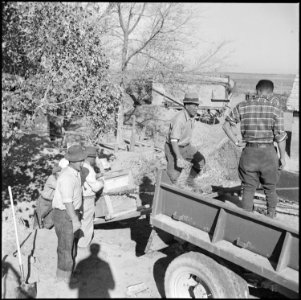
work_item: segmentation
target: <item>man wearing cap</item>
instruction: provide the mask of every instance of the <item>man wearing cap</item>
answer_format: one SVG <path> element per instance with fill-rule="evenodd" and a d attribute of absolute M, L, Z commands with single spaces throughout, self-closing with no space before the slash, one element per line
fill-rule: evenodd
<path fill-rule="evenodd" d="M 94 226 L 93 222 L 95 210 L 95 197 L 96 193 L 105 185 L 102 179 L 96 180 L 96 174 L 94 168 L 96 164 L 97 151 L 96 147 L 88 146 L 86 148 L 86 154 L 87 156 L 82 167 L 87 168 L 89 172 L 83 185 L 83 213 L 81 222 L 83 223 L 81 228 L 84 234 L 78 241 L 78 247 L 85 248 L 89 246 L 91 241 L 93 237 Z"/>
<path fill-rule="evenodd" d="M 191 145 L 192 133 L 195 123 L 195 117 L 199 103 L 198 95 L 194 93 L 186 93 L 183 101 L 184 109 L 177 114 L 171 121 L 165 145 L 165 153 L 167 161 L 167 173 L 171 179 L 172 183 L 176 183 L 181 173 L 181 170 L 190 164 L 192 165 L 190 172 L 191 177 L 195 177 L 205 165 L 205 158 L 196 148 Z"/>
<path fill-rule="evenodd" d="M 70 162 L 61 172 L 58 178 L 53 200 L 52 202 L 53 212 L 53 218 L 55 230 L 58 240 L 58 245 L 57 249 L 58 259 L 57 270 L 56 274 L 57 280 L 69 281 L 74 265 L 74 257 L 75 253 L 74 240 L 76 236 L 80 234 L 81 223 L 79 217 L 79 210 L 82 204 L 82 192 L 80 171 L 87 154 L 80 145 L 75 145 L 68 148 L 65 158 Z"/>

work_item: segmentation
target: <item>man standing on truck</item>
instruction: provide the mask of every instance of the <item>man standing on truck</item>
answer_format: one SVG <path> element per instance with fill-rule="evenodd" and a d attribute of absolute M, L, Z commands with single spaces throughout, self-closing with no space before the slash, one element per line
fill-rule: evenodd
<path fill-rule="evenodd" d="M 264 190 L 267 201 L 267 216 L 274 218 L 276 213 L 276 208 L 278 200 L 276 192 L 276 188 L 280 175 L 280 170 L 284 168 L 285 164 L 285 148 L 287 135 L 284 129 L 284 123 L 283 112 L 280 108 L 273 94 L 274 86 L 273 82 L 269 80 L 260 80 L 256 86 L 257 95 L 252 99 L 241 102 L 235 106 L 226 118 L 223 128 L 230 140 L 238 147 L 244 147 L 241 156 L 238 169 L 240 178 L 242 182 L 242 208 L 247 211 L 253 211 L 253 199 L 257 187 L 260 182 Z M 237 139 L 232 130 L 234 125 L 241 122 L 241 132 L 242 140 Z M 280 162 L 273 141 L 277 142 L 280 154 Z"/>
<path fill-rule="evenodd" d="M 190 175 L 193 179 L 201 171 L 205 164 L 205 158 L 196 148 L 191 145 L 192 133 L 195 124 L 195 120 L 194 118 L 197 113 L 199 102 L 198 95 L 195 93 L 187 93 L 183 99 L 184 109 L 179 112 L 171 121 L 165 145 L 165 153 L 167 161 L 167 173 L 173 183 L 177 183 L 179 177 L 182 169 L 188 166 L 191 164 Z"/>

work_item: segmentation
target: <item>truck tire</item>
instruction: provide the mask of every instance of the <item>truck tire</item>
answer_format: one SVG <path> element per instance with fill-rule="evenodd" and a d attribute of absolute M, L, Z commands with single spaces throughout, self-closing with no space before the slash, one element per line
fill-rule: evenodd
<path fill-rule="evenodd" d="M 247 298 L 249 294 L 247 283 L 241 278 L 238 275 L 227 269 L 208 256 L 195 252 L 191 252 L 180 255 L 169 264 L 165 274 L 164 283 L 166 298 Z"/>

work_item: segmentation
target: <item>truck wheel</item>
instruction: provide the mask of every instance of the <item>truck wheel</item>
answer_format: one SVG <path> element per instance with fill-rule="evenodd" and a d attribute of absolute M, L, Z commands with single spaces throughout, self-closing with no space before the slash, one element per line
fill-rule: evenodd
<path fill-rule="evenodd" d="M 235 298 L 248 297 L 248 288 L 243 279 L 237 280 L 238 275 L 227 269 L 223 266 L 219 264 L 214 260 L 200 253 L 194 252 L 190 252 L 181 255 L 171 262 L 166 271 L 164 282 L 166 297 L 169 298 Z"/>
<path fill-rule="evenodd" d="M 249 298 L 249 288 L 247 282 L 240 276 L 234 272 L 229 269 L 225 267 L 224 268 L 224 269 L 228 275 L 232 285 L 235 292 L 236 298 Z"/>

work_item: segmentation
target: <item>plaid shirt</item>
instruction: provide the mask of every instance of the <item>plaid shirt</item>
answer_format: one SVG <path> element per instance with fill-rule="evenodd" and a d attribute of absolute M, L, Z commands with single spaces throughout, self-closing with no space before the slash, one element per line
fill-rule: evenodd
<path fill-rule="evenodd" d="M 242 137 L 245 142 L 268 143 L 272 143 L 273 141 L 280 142 L 287 138 L 287 135 L 284 129 L 284 122 L 283 111 L 279 107 L 275 97 L 269 99 L 264 97 L 257 96 L 253 99 L 241 102 L 235 106 L 226 119 L 232 126 L 240 122 L 241 122 L 241 131 Z"/>

